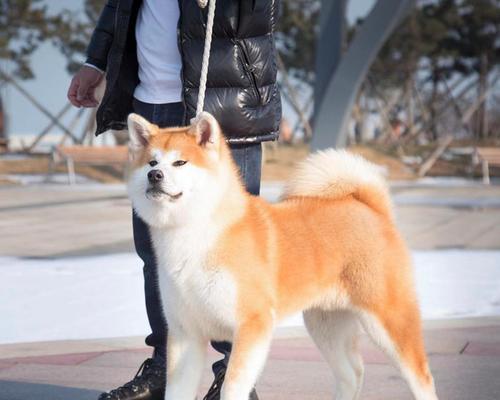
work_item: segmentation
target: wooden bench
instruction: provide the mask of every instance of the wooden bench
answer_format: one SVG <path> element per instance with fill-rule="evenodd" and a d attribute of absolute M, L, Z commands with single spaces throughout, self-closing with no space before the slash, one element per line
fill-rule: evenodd
<path fill-rule="evenodd" d="M 62 162 L 66 163 L 68 174 L 68 180 L 69 184 L 76 184 L 75 168 L 75 164 L 95 166 L 112 165 L 125 165 L 128 159 L 128 146 L 124 145 L 116 146 L 103 146 L 99 147 L 91 146 L 75 145 L 73 146 L 59 146 L 55 147 L 52 153 L 52 161 L 49 167 L 49 174 L 52 173 L 55 165 Z"/>
<path fill-rule="evenodd" d="M 476 163 L 480 161 L 482 165 L 483 183 L 490 184 L 489 165 L 500 167 L 500 147 L 479 147 L 475 149 L 474 159 L 475 157 Z"/>
<path fill-rule="evenodd" d="M 9 144 L 7 139 L 1 138 L 0 139 L 0 153 L 6 153 L 8 150 L 8 144 Z"/>

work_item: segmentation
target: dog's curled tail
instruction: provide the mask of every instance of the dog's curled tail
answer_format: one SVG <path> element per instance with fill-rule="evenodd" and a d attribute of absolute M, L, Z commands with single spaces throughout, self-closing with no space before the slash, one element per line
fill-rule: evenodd
<path fill-rule="evenodd" d="M 384 178 L 380 172 L 380 168 L 358 155 L 342 150 L 329 149 L 312 154 L 298 165 L 291 178 L 285 187 L 284 198 L 299 196 L 308 196 L 335 199 L 340 199 L 350 195 L 374 210 L 392 219 L 392 205 L 387 184 Z"/>

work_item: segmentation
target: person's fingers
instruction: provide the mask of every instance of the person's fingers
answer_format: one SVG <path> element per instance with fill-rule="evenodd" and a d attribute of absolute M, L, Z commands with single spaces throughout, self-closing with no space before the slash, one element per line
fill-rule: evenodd
<path fill-rule="evenodd" d="M 77 107 L 80 107 L 81 105 L 77 98 L 77 93 L 79 84 L 79 80 L 74 77 L 71 82 L 68 90 L 67 97 L 71 104 Z"/>
<path fill-rule="evenodd" d="M 97 106 L 99 102 L 97 100 L 94 94 L 96 89 L 90 88 L 87 92 L 85 97 L 79 101 L 83 107 L 93 107 Z"/>
<path fill-rule="evenodd" d="M 98 103 L 95 99 L 88 97 L 81 101 L 81 105 L 84 107 L 95 107 L 99 104 Z"/>
<path fill-rule="evenodd" d="M 94 107 L 98 105 L 98 101 L 95 97 L 95 90 L 103 78 L 103 74 L 95 69 L 83 66 L 76 74 L 71 82 L 68 92 L 68 98 L 72 104 L 78 107 Z"/>
<path fill-rule="evenodd" d="M 94 107 L 98 105 L 99 103 L 95 97 L 94 92 L 95 94 L 95 88 L 91 87 L 87 90 L 86 96 L 78 102 L 84 107 Z"/>
<path fill-rule="evenodd" d="M 80 79 L 80 82 L 77 89 L 77 100 L 80 102 L 84 100 L 87 97 L 90 84 L 86 79 Z"/>
<path fill-rule="evenodd" d="M 96 76 L 96 79 L 94 83 L 92 84 L 90 89 L 88 93 L 88 97 L 92 99 L 96 104 L 96 106 L 99 102 L 99 101 L 96 97 L 96 90 L 102 81 L 103 79 L 103 74 L 100 74 Z"/>
<path fill-rule="evenodd" d="M 86 93 L 85 99 L 84 99 L 88 104 L 88 102 L 92 102 L 97 103 L 97 101 L 95 98 L 95 85 L 89 85 L 89 87 Z"/>
<path fill-rule="evenodd" d="M 93 89 L 89 91 L 89 96 L 88 94 L 89 99 L 90 99 L 97 104 L 98 104 L 98 101 L 95 94 L 96 94 L 96 88 L 94 87 L 95 88 L 91 88 Z"/>

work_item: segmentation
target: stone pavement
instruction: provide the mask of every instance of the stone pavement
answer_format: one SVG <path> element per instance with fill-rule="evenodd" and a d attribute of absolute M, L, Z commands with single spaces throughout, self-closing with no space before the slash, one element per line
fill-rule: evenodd
<path fill-rule="evenodd" d="M 71 186 L 59 185 L 0 186 L 0 231 L 5 232 L 0 241 L 0 255 L 24 257 L 55 257 L 75 255 L 89 255 L 133 251 L 130 206 L 123 185 L 85 185 Z M 500 186 L 488 186 L 473 184 L 439 185 L 394 184 L 392 190 L 395 200 L 398 223 L 411 248 L 418 249 L 462 248 L 469 249 L 500 249 Z M 276 199 L 281 191 L 281 183 L 264 183 L 263 194 L 266 198 Z"/>
<path fill-rule="evenodd" d="M 142 338 L 116 338 L 118 339 L 0 345 L 0 400 L 94 400 L 102 390 L 112 388 L 130 379 L 149 352 L 142 344 Z M 425 323 L 425 340 L 440 400 L 499 400 L 500 393 L 500 318 L 482 318 L 478 319 L 435 321 Z M 268 362 L 257 387 L 263 400 L 312 400 L 331 399 L 335 387 L 333 378 L 326 364 L 312 343 L 299 328 L 279 331 L 273 344 Z M 362 351 L 365 362 L 365 381 L 362 398 L 368 400 L 403 400 L 412 398 L 406 385 L 384 355 L 363 337 L 362 342 Z M 211 373 L 207 362 L 200 396 L 207 389 L 211 381 Z M 217 354 L 209 350 L 209 362 L 217 359 Z"/>

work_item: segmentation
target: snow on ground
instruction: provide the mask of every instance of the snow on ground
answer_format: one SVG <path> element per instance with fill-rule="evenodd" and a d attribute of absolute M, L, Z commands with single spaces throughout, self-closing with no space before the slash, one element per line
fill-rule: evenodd
<path fill-rule="evenodd" d="M 135 254 L 116 254 L 104 256 L 43 260 L 0 257 L 0 343 L 7 343 L 70 339 L 82 339 L 142 335 L 149 331 L 144 306 L 142 274 L 139 260 Z M 426 319 L 500 315 L 500 251 L 476 251 L 447 250 L 443 251 L 414 251 L 417 286 L 423 315 Z M 288 326 L 303 324 L 299 315 L 295 316 L 282 323 Z"/>
<path fill-rule="evenodd" d="M 55 173 L 50 175 L 43 173 L 41 174 L 14 174 L 0 175 L 0 178 L 6 179 L 17 184 L 26 186 L 30 185 L 47 184 L 61 184 L 68 185 L 68 174 L 62 173 Z M 78 174 L 75 174 L 75 183 L 82 185 L 92 184 L 94 181 L 86 176 Z"/>

